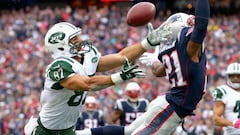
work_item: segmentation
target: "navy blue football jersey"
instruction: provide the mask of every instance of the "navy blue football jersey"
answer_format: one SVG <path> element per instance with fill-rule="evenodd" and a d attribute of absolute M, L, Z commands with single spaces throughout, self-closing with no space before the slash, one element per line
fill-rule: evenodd
<path fill-rule="evenodd" d="M 133 104 L 131 103 L 126 99 L 121 99 L 117 100 L 115 106 L 114 105 L 114 110 L 120 110 L 122 113 L 120 117 L 120 125 L 124 126 L 127 125 L 131 124 L 135 119 L 144 113 L 147 109 L 147 107 L 149 103 L 150 102 L 146 99 L 141 98 L 141 99 L 138 100 L 137 104 Z"/>
<path fill-rule="evenodd" d="M 200 59 L 198 63 L 193 62 L 189 56 L 187 52 L 187 46 L 193 28 L 183 28 L 176 41 L 172 45 L 164 46 L 161 50 L 158 57 L 161 62 L 165 64 L 166 77 L 172 85 L 170 92 L 166 94 L 166 99 L 170 104 L 171 106 L 180 117 L 185 117 L 183 116 L 191 115 L 196 106 L 201 99 L 205 89 L 206 77 L 206 65 L 207 61 L 205 51 L 203 46 L 202 49 L 202 53 Z"/>
<path fill-rule="evenodd" d="M 105 121 L 103 117 L 103 112 L 98 110 L 98 111 L 89 112 L 87 111 L 82 112 L 80 116 L 77 121 L 76 126 L 76 130 L 87 129 L 92 128 L 96 128 L 102 126 L 106 125 L 105 124 Z"/>

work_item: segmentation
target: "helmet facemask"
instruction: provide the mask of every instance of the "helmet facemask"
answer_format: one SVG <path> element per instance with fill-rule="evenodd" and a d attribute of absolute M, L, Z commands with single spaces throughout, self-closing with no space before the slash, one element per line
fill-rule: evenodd
<path fill-rule="evenodd" d="M 128 83 L 125 89 L 125 93 L 130 101 L 133 102 L 137 102 L 139 97 L 140 97 L 140 91 L 141 89 L 139 85 L 135 82 L 131 82 L 129 83 Z"/>
<path fill-rule="evenodd" d="M 230 73 L 227 77 L 227 84 L 233 88 L 235 89 L 239 89 L 240 87 L 240 83 L 233 83 L 230 76 L 231 76 L 231 75 Z M 239 75 L 240 77 L 240 74 L 236 74 L 237 75 Z M 232 76 L 233 75 L 234 75 L 233 73 Z"/>
<path fill-rule="evenodd" d="M 90 52 L 92 48 L 93 43 L 89 40 L 84 40 L 80 42 L 78 41 L 74 43 L 71 42 L 72 39 L 76 37 L 79 38 L 81 38 L 80 35 L 75 35 L 71 37 L 70 38 L 69 43 L 68 43 L 70 47 L 69 52 L 71 54 L 79 56 L 82 54 Z"/>
<path fill-rule="evenodd" d="M 126 96 L 127 95 L 129 100 L 132 102 L 137 102 L 140 95 L 140 91 L 138 90 L 127 90 L 126 92 Z"/>
<path fill-rule="evenodd" d="M 87 97 L 85 101 L 85 107 L 87 111 L 93 111 L 97 109 L 98 105 L 98 103 L 95 97 L 91 96 L 87 96 Z"/>

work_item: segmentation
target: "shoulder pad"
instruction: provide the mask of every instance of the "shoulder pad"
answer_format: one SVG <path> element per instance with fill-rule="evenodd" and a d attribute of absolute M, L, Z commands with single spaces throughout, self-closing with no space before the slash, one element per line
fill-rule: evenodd
<path fill-rule="evenodd" d="M 99 59 L 100 61 L 101 54 L 96 47 L 93 46 L 90 52 L 84 54 L 84 60 L 83 65 L 87 74 L 90 76 L 94 75 L 96 73 L 98 65 Z"/>
<path fill-rule="evenodd" d="M 114 110 L 123 110 L 122 102 L 125 100 L 121 99 L 118 99 L 115 104 L 114 106 Z"/>
<path fill-rule="evenodd" d="M 223 99 L 223 98 L 227 93 L 225 89 L 223 89 L 225 88 L 220 86 L 218 87 L 214 90 L 213 95 L 214 100 L 219 100 Z"/>
<path fill-rule="evenodd" d="M 60 58 L 62 59 L 57 59 L 54 61 L 53 62 L 47 69 L 47 78 L 48 76 L 51 80 L 55 81 L 59 81 L 64 79 L 68 77 L 72 74 L 74 73 L 74 71 L 72 67 L 72 66 L 74 62 L 70 59 L 64 58 Z"/>

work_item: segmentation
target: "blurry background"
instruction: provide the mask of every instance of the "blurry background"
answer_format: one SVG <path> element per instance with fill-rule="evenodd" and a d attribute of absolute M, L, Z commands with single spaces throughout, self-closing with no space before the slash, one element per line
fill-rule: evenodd
<path fill-rule="evenodd" d="M 91 5 L 95 5 L 99 6 L 115 4 L 123 4 L 123 3 L 127 4 L 132 3 L 134 4 L 143 1 L 147 1 L 155 3 L 162 10 L 169 10 L 167 9 L 174 10 L 179 10 L 183 11 L 184 10 L 188 10 L 194 8 L 195 3 L 194 5 L 195 0 L 0 0 L 0 5 L 1 9 L 16 9 L 23 8 L 29 6 L 38 5 L 42 7 L 51 6 L 63 6 L 67 4 L 68 4 L 72 7 L 79 7 L 83 8 L 88 6 Z M 209 0 L 211 6 L 212 14 L 230 14 L 234 13 L 239 12 L 240 4 L 240 0 Z"/>
<path fill-rule="evenodd" d="M 45 67 L 51 61 L 49 53 L 45 50 L 43 42 L 44 36 L 47 30 L 52 24 L 62 21 L 68 21 L 82 28 L 84 34 L 88 35 L 103 55 L 104 54 L 118 52 L 123 48 L 139 41 L 146 36 L 147 30 L 145 26 L 136 28 L 130 27 L 126 24 L 126 15 L 129 7 L 136 3 L 140 2 L 140 0 L 0 0 L 0 135 L 23 135 L 23 126 L 32 115 L 37 116 L 41 107 L 39 103 L 40 93 L 43 87 Z M 198 130 L 194 131 L 196 135 L 206 134 L 207 135 L 221 135 L 221 131 L 222 127 L 214 127 L 212 120 L 212 102 L 211 90 L 218 85 L 225 83 L 225 76 L 224 72 L 228 64 L 236 61 L 240 61 L 240 16 L 239 17 L 240 0 L 210 0 L 211 4 L 211 17 L 208 28 L 208 33 L 205 40 L 208 60 L 208 83 L 206 93 L 199 105 L 196 111 L 196 116 L 190 117 L 186 125 L 189 129 L 197 128 Z M 173 13 L 178 12 L 193 13 L 195 0 L 152 0 L 151 2 L 155 4 L 158 10 L 155 18 L 152 22 L 155 27 L 159 26 L 167 17 Z M 169 89 L 169 83 L 164 79 L 156 79 L 152 74 L 150 70 L 141 64 L 140 67 L 146 69 L 147 75 L 145 79 L 135 79 L 140 85 L 143 90 L 141 95 L 150 100 L 163 93 Z M 96 97 L 101 105 L 98 109 L 102 109 L 106 115 L 112 108 L 116 99 L 124 97 L 123 90 L 126 84 L 123 83 L 95 93 L 89 93 Z M 183 135 L 182 131 L 176 131 L 175 135 Z"/>

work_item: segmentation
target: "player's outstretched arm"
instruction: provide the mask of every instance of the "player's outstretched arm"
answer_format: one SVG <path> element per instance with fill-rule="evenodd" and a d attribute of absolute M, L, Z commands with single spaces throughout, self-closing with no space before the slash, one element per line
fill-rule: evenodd
<path fill-rule="evenodd" d="M 213 118 L 214 124 L 218 126 L 233 126 L 232 122 L 222 117 L 222 116 L 224 113 L 225 106 L 223 102 L 219 101 L 216 101 L 213 108 L 213 113 L 214 111 Z"/>
<path fill-rule="evenodd" d="M 160 43 L 166 41 L 171 34 L 169 27 L 164 27 L 164 25 L 162 25 L 156 29 L 153 29 L 153 27 L 151 23 L 149 23 L 148 26 L 149 31 L 147 37 L 140 42 L 133 45 L 127 47 L 122 50 L 118 53 L 116 54 L 111 54 L 103 56 L 100 58 L 98 67 L 97 71 L 105 71 L 118 67 L 122 65 L 124 60 L 124 56 L 126 56 L 129 60 L 131 62 L 139 58 L 143 53 L 149 49 L 154 47 L 158 45 L 160 45 Z"/>
<path fill-rule="evenodd" d="M 96 75 L 91 77 L 78 75 L 79 74 L 75 74 L 64 80 L 60 81 L 61 86 L 67 88 L 71 90 L 77 91 L 81 90 L 82 91 L 95 91 L 100 90 L 118 83 L 137 77 L 137 78 L 141 78 L 145 77 L 145 73 L 140 69 L 138 69 L 138 65 L 131 65 L 128 60 L 129 59 L 125 58 L 123 67 L 122 67 L 121 71 L 114 74 L 108 76 L 102 75 Z"/>
<path fill-rule="evenodd" d="M 198 62 L 201 55 L 202 48 L 202 44 L 205 37 L 207 31 L 208 21 L 210 17 L 210 11 L 209 4 L 208 0 L 197 0 L 197 2 L 195 10 L 195 26 L 192 33 L 191 38 L 191 39 L 188 44 L 187 49 L 189 55 L 192 59 L 193 61 Z"/>

